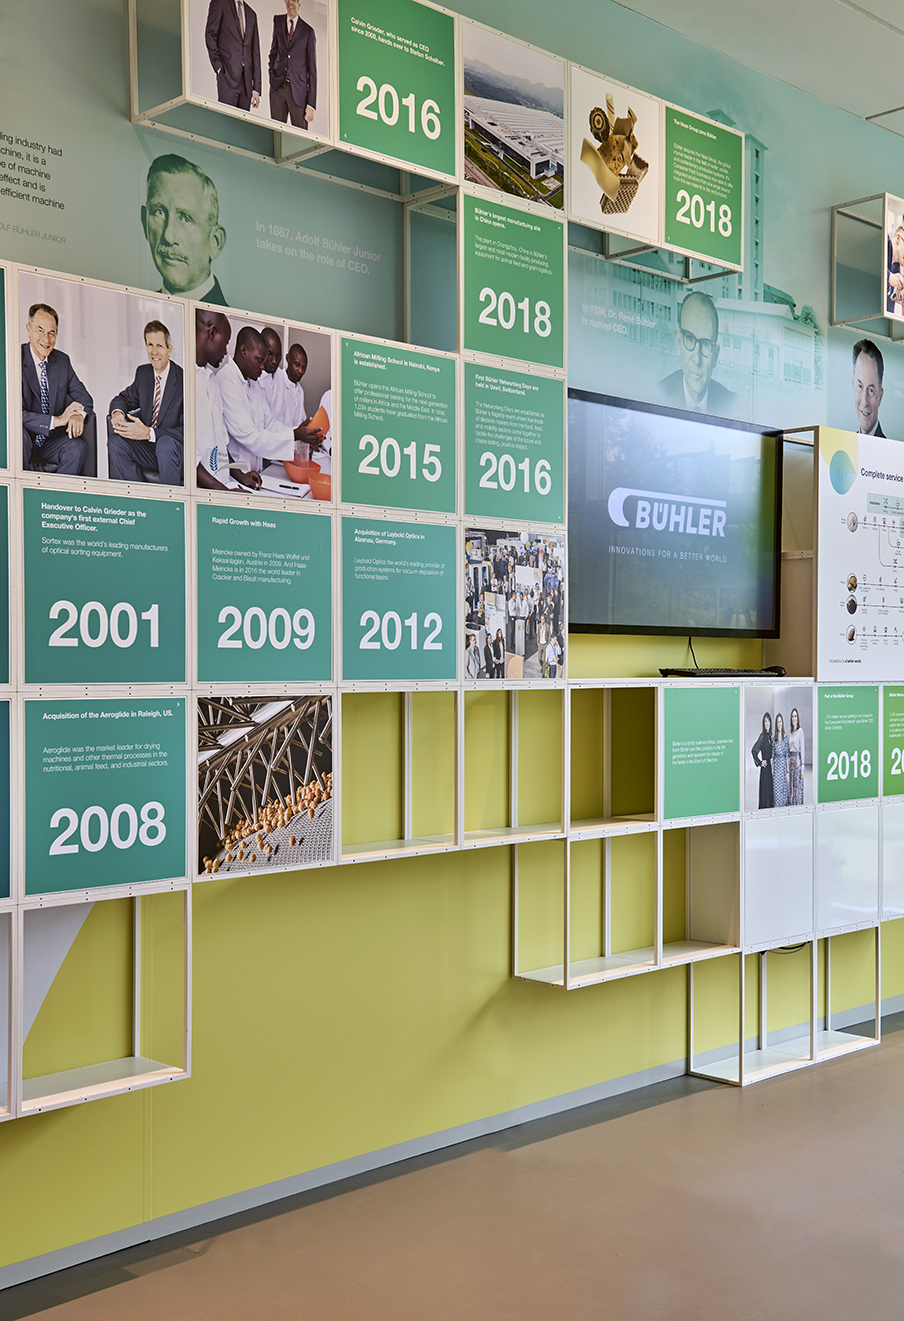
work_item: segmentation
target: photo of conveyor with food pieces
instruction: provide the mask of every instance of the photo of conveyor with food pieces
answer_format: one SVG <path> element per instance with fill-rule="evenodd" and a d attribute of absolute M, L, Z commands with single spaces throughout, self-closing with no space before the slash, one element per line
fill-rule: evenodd
<path fill-rule="evenodd" d="M 333 859 L 332 746 L 332 699 L 328 696 L 290 697 L 216 697 L 198 699 L 198 871 L 202 877 L 290 869 Z"/>

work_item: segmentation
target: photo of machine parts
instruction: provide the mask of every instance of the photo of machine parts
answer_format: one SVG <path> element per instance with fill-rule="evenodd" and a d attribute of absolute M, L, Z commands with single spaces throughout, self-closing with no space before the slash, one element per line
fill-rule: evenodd
<path fill-rule="evenodd" d="M 198 872 L 203 876 L 272 871 L 331 861 L 333 852 L 332 747 L 332 700 L 328 695 L 290 698 L 254 697 L 211 697 L 198 700 Z"/>
<path fill-rule="evenodd" d="M 661 181 L 661 101 L 576 67 L 571 72 L 571 212 L 581 221 L 638 237 L 657 245 L 660 239 Z"/>

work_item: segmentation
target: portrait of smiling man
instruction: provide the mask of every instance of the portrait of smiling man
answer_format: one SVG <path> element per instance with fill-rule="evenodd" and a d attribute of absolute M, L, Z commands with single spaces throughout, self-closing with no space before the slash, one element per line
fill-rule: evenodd
<path fill-rule="evenodd" d="M 720 416 L 732 416 L 737 395 L 712 378 L 719 356 L 719 322 L 717 309 L 709 295 L 696 291 L 687 295 L 681 305 L 675 337 L 682 368 L 662 380 L 659 385 L 659 397 L 662 402 L 679 409 Z"/>
<path fill-rule="evenodd" d="M 108 412 L 108 455 L 111 462 L 110 478 L 136 482 L 148 481 L 147 472 L 157 472 L 161 484 L 181 486 L 183 482 L 183 369 L 172 359 L 173 343 L 169 328 L 156 318 L 145 325 L 143 335 L 148 361 L 137 366 L 133 381 L 112 400 Z"/>
<path fill-rule="evenodd" d="M 317 91 L 317 71 L 316 40 L 313 27 L 299 16 L 299 0 L 285 0 L 286 14 L 274 16 L 272 41 L 269 56 L 269 74 L 270 82 L 269 101 L 271 118 L 284 123 L 289 119 L 293 126 L 307 130 L 315 114 Z"/>
<path fill-rule="evenodd" d="M 880 426 L 878 413 L 884 392 L 883 386 L 884 366 L 882 354 L 875 343 L 864 338 L 853 346 L 853 371 L 852 386 L 859 433 L 873 435 L 883 438 L 885 434 Z"/>
<path fill-rule="evenodd" d="M 211 268 L 211 263 L 221 255 L 226 242 L 226 231 L 219 222 L 219 202 L 215 185 L 201 169 L 181 156 L 169 154 L 154 159 L 148 172 L 145 204 L 141 209 L 141 221 L 154 263 L 162 279 L 162 292 L 224 306 L 228 303 Z"/>
<path fill-rule="evenodd" d="M 23 461 L 27 470 L 41 470 L 49 463 L 59 475 L 83 475 L 88 451 L 87 439 L 84 434 L 89 419 L 93 419 L 93 399 L 77 375 L 67 354 L 56 348 L 60 319 L 55 309 L 47 303 L 37 302 L 30 306 L 26 326 L 27 341 L 21 346 L 22 382 Z"/>

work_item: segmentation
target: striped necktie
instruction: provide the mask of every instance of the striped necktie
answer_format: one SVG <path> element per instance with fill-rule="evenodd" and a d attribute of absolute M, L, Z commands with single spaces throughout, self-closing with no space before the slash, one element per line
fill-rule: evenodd
<path fill-rule="evenodd" d="M 41 397 L 42 412 L 50 416 L 51 414 L 50 397 L 46 360 L 41 360 L 39 368 L 39 382 Z M 35 445 L 39 447 L 47 440 L 49 432 L 35 436 Z"/>
<path fill-rule="evenodd" d="M 156 384 L 150 426 L 155 427 L 158 419 L 161 397 L 161 374 L 155 373 Z"/>

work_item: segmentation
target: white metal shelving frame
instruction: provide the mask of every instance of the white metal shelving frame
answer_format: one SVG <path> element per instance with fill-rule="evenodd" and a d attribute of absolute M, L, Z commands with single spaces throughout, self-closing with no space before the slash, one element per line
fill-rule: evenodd
<path fill-rule="evenodd" d="M 743 939 L 744 853 L 744 812 L 671 820 L 663 818 L 661 701 L 657 700 L 656 769 L 652 811 L 614 815 L 612 811 L 611 774 L 604 780 L 604 800 L 600 818 L 572 818 L 571 711 L 573 693 L 581 689 L 596 688 L 605 692 L 604 764 L 611 766 L 611 693 L 620 688 L 648 688 L 662 692 L 661 682 L 635 679 L 611 680 L 524 681 L 498 684 L 464 682 L 459 674 L 454 681 L 439 683 L 349 683 L 341 682 L 341 559 L 338 552 L 338 529 L 341 517 L 348 514 L 375 519 L 405 519 L 455 523 L 462 534 L 467 526 L 483 525 L 481 520 L 464 519 L 462 423 L 460 416 L 458 450 L 459 474 L 456 516 L 448 517 L 340 504 L 335 482 L 328 508 L 334 523 L 334 581 L 333 682 L 327 689 L 335 695 L 334 754 L 334 857 L 314 866 L 344 865 L 468 849 L 510 847 L 512 860 L 513 916 L 513 975 L 570 990 L 618 978 L 686 964 L 692 993 L 694 966 L 702 961 L 728 957 L 737 957 L 741 969 L 740 986 L 741 1013 L 739 1082 L 761 1075 L 762 1070 L 744 1070 L 744 958 L 748 952 Z M 132 122 L 155 128 L 190 142 L 199 142 L 232 153 L 314 175 L 367 194 L 396 201 L 402 206 L 405 280 L 404 298 L 406 331 L 410 326 L 410 216 L 414 209 L 445 219 L 456 218 L 446 207 L 467 191 L 521 211 L 537 209 L 508 195 L 463 184 L 462 114 L 456 113 L 457 179 L 421 177 L 398 160 L 342 147 L 337 155 L 359 156 L 399 171 L 397 190 L 380 188 L 306 167 L 304 161 L 341 147 L 338 141 L 338 77 L 335 57 L 330 60 L 330 135 L 316 139 L 282 130 L 273 132 L 272 152 L 250 150 L 222 128 L 246 117 L 241 114 L 232 118 L 218 105 L 192 95 L 189 86 L 188 0 L 172 0 L 172 9 L 178 13 L 182 53 L 181 94 L 153 107 L 140 105 L 137 32 L 139 9 L 152 0 L 129 0 L 132 107 Z M 341 841 L 342 768 L 341 763 L 342 705 L 346 696 L 360 692 L 402 693 L 402 838 L 343 847 Z M 455 731 L 454 740 L 453 830 L 450 837 L 415 837 L 413 833 L 413 793 L 414 767 L 412 725 L 413 696 L 421 691 L 445 691 L 453 694 Z M 494 828 L 465 831 L 466 745 L 466 709 L 471 693 L 495 690 L 506 691 L 508 708 L 508 764 L 507 779 L 508 823 Z M 518 971 L 518 920 L 520 899 L 518 881 L 519 850 L 551 840 L 563 844 L 564 943 L 562 964 L 548 968 Z M 561 745 L 560 820 L 542 823 L 522 823 L 519 788 L 520 715 L 519 704 L 522 689 L 528 694 L 535 690 L 559 691 L 562 704 L 560 713 Z M 655 856 L 655 910 L 653 943 L 638 950 L 612 951 L 611 907 L 612 841 L 633 835 L 652 837 Z M 602 872 L 604 926 L 602 955 L 588 960 L 571 959 L 571 850 L 595 839 L 602 842 L 603 865 Z M 665 942 L 663 936 L 664 841 L 667 831 L 686 830 L 685 939 Z M 203 690 L 248 694 L 268 691 L 268 685 L 194 685 L 196 658 L 194 631 L 194 578 L 187 568 L 186 595 L 188 622 L 186 657 L 186 685 L 177 689 L 185 692 L 191 706 Z M 811 950 L 811 1022 L 808 1063 L 824 1057 L 825 1051 L 837 1051 L 847 1044 L 818 1039 L 815 1023 L 818 930 L 814 924 L 806 935 Z M 714 898 L 705 892 L 720 856 L 724 870 L 718 872 L 716 903 L 724 939 L 695 939 L 698 909 Z M 190 104 L 204 112 L 212 131 L 217 122 L 222 131 L 210 138 L 165 121 L 168 114 Z M 618 249 L 603 226 L 601 257 L 627 263 L 651 248 Z M 11 1004 L 15 1001 L 16 987 L 21 985 L 21 942 L 14 939 L 10 962 Z M 30 900 L 5 908 L 0 900 L 0 914 L 7 910 L 21 932 L 25 910 L 58 900 L 43 898 L 40 904 Z M 96 1084 L 121 1090 L 171 1080 L 169 1076 L 143 1081 L 136 1077 L 128 1086 L 125 1070 L 120 1078 Z M 193 851 L 190 846 L 185 880 L 186 932 L 190 934 L 190 877 L 195 876 Z M 682 273 L 674 276 L 686 285 L 715 277 L 705 270 L 694 276 L 688 255 Z M 456 35 L 456 80 L 461 87 L 461 19 L 454 15 Z M 185 499 L 188 504 L 195 498 L 193 466 L 186 489 L 161 498 Z M 524 363 L 472 355 L 475 361 L 495 361 L 499 367 L 524 370 Z M 880 838 L 880 884 L 878 917 L 882 916 L 881 866 L 882 811 L 884 798 L 877 803 Z M 37 479 L 33 484 L 59 489 L 72 489 L 63 481 L 51 477 Z M 336 49 L 336 5 L 329 4 L 332 50 Z M 737 925 L 733 926 L 725 902 L 725 895 L 736 897 Z M 87 892 L 79 898 L 84 902 L 115 897 L 112 892 Z M 117 482 L 111 493 L 132 495 L 140 493 Z M 462 622 L 456 619 L 456 640 L 460 669 Z M 21 1047 L 12 1028 L 9 1047 L 11 1059 Z M 538 373 L 564 377 L 564 370 L 539 368 Z M 879 923 L 860 923 L 844 930 L 868 926 L 875 928 L 878 950 Z M 570 98 L 566 96 L 566 141 L 569 137 Z M 188 775 L 188 792 L 194 800 L 195 776 Z M 190 986 L 190 963 L 186 963 L 186 1005 Z M 140 1038 L 136 1035 L 134 1061 L 140 1061 Z M 174 1076 L 187 1076 L 189 1049 L 186 1045 L 185 1068 Z M 567 209 L 563 218 L 563 244 L 567 244 Z M 42 1098 L 50 1103 L 67 1092 L 58 1092 Z M 314 686 L 300 681 L 297 689 L 305 693 Z M 766 948 L 756 950 L 765 970 Z M 69 1093 L 89 1090 L 77 1081 Z M 831 1037 L 831 1011 L 827 1011 L 826 1031 Z M 243 505 L 264 508 L 252 499 L 244 499 Z M 763 1050 L 769 1048 L 766 1027 L 763 1028 Z M 186 318 L 187 344 L 191 344 L 191 326 Z M 565 63 L 566 90 L 569 86 L 569 64 Z M 59 902 L 73 902 L 73 895 L 59 897 Z M 816 901 L 816 868 L 814 864 L 814 914 Z M 727 862 L 733 846 L 735 851 L 735 863 Z M 463 272 L 458 270 L 459 300 Z M 186 1043 L 190 1038 L 190 1016 L 186 1028 Z M 10 437 L 18 435 L 15 426 L 9 426 Z M 152 888 L 142 886 L 142 894 L 152 893 Z M 9 395 L 17 391 L 14 377 Z M 187 390 L 188 401 L 192 399 L 191 384 Z M 832 933 L 826 933 L 828 950 Z M 10 1014 L 15 1026 L 16 1009 Z M 564 331 L 567 345 L 567 313 Z M 92 483 L 91 492 L 102 488 Z M 79 1094 L 75 1100 L 90 1099 Z M 21 1094 L 17 1104 L 25 1104 Z M 57 1104 L 73 1103 L 64 1099 Z M 862 1044 L 872 1044 L 871 1037 Z"/>
<path fill-rule="evenodd" d="M 187 881 L 177 887 L 143 886 L 132 897 L 132 930 L 131 1053 L 125 1057 L 89 1063 L 50 1074 L 24 1077 L 22 1011 L 29 972 L 27 926 L 43 912 L 63 908 L 82 908 L 90 911 L 95 904 L 125 898 L 115 890 L 109 892 L 93 891 L 74 899 L 71 892 L 50 896 L 36 896 L 18 905 L 13 914 L 15 929 L 11 967 L 12 999 L 18 1010 L 13 1012 L 10 1046 L 10 1110 L 13 1117 L 29 1115 L 185 1079 L 191 1077 L 192 919 L 192 887 Z M 150 1058 L 144 1053 L 145 1035 L 144 1010 L 154 978 L 146 980 L 142 947 L 143 905 L 152 901 L 156 895 L 182 896 L 182 1008 L 181 1061 L 168 1063 Z"/>
<path fill-rule="evenodd" d="M 738 1038 L 723 1051 L 709 1051 L 703 1059 L 698 1058 L 695 1048 L 695 995 L 693 966 L 688 967 L 688 1073 L 697 1077 L 742 1086 L 880 1044 L 881 1038 L 881 928 L 878 924 L 870 928 L 874 935 L 874 1029 L 872 1034 L 844 1030 L 833 1026 L 831 971 L 831 942 L 847 933 L 836 932 L 821 940 L 816 938 L 801 942 L 796 946 L 772 946 L 747 956 L 738 956 Z M 768 1015 L 768 957 L 770 953 L 781 954 L 807 949 L 809 968 L 809 1011 L 806 1022 L 784 1030 L 770 1031 Z M 756 958 L 758 977 L 757 1031 L 755 1037 L 746 1036 L 747 1010 L 747 957 Z M 820 943 L 823 949 L 825 984 L 824 990 L 825 1014 L 819 1015 L 819 963 Z"/>
<path fill-rule="evenodd" d="M 882 814 L 886 807 L 901 809 L 901 795 L 760 811 L 745 809 L 743 801 L 743 767 L 748 752 L 743 710 L 739 707 L 738 812 L 670 819 L 664 816 L 663 766 L 665 738 L 659 696 L 676 680 L 581 680 L 569 682 L 565 724 L 570 725 L 572 695 L 584 689 L 603 693 L 603 713 L 599 734 L 603 750 L 603 813 L 599 819 L 584 820 L 570 816 L 572 766 L 568 763 L 562 786 L 569 806 L 562 867 L 560 883 L 564 916 L 561 961 L 534 968 L 521 967 L 519 927 L 525 907 L 519 883 L 519 847 L 512 849 L 512 971 L 515 978 L 569 991 L 681 965 L 687 965 L 689 1005 L 689 1072 L 717 1080 L 748 1083 L 878 1042 L 880 922 L 901 915 L 896 909 L 887 913 L 883 900 Z M 745 842 L 747 824 L 795 817 L 808 823 L 813 842 L 811 873 L 802 881 L 808 891 L 809 920 L 794 929 L 776 930 L 769 940 L 754 940 L 744 932 L 746 887 Z M 864 810 L 875 814 L 877 839 L 876 910 L 849 922 L 817 923 L 821 873 L 815 837 L 822 816 Z M 758 1054 L 746 1049 L 741 1066 L 737 1043 L 720 1060 L 697 1061 L 693 1030 L 694 966 L 708 960 L 736 958 L 740 966 L 739 1013 L 745 1010 L 744 966 L 750 956 L 760 961 L 761 998 Z M 657 732 L 654 812 L 627 818 L 612 812 L 612 707 L 619 691 L 649 689 L 656 693 Z M 824 942 L 830 971 L 832 940 L 857 931 L 874 931 L 876 946 L 876 1031 L 868 1036 L 837 1029 L 832 1022 L 830 977 L 824 1026 L 817 1021 L 817 967 L 819 946 Z M 655 907 L 653 943 L 637 949 L 619 949 L 613 938 L 610 903 L 613 840 L 644 833 L 655 835 Z M 779 1041 L 767 1028 L 766 969 L 768 952 L 798 946 L 810 949 L 812 988 L 807 1035 Z M 602 841 L 600 955 L 574 958 L 572 849 L 589 840 Z M 668 833 L 685 831 L 685 936 L 680 939 L 664 939 L 665 842 Z M 721 686 L 763 686 L 764 678 L 715 680 Z M 817 686 L 812 679 L 776 678 L 776 686 Z M 818 743 L 814 728 L 812 798 L 816 798 Z M 564 740 L 570 746 L 571 728 L 566 729 Z"/>

